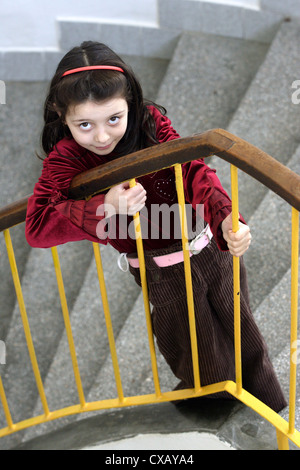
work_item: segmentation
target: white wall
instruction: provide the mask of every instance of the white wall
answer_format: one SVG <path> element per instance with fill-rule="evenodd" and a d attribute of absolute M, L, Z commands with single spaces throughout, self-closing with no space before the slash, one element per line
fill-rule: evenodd
<path fill-rule="evenodd" d="M 157 0 L 1 0 L 0 11 L 0 49 L 9 48 L 44 48 L 57 46 L 57 37 L 55 23 L 56 17 L 79 17 L 97 19 L 105 21 L 146 25 L 153 25 L 157 24 Z M 257 7 L 260 0 L 204 0 L 216 3 L 228 4 L 249 7 Z"/>
<path fill-rule="evenodd" d="M 255 9 L 259 9 L 260 5 L 260 0 L 193 0 L 196 1 L 204 1 L 212 3 L 216 3 L 228 5 L 240 6 L 242 7 Z"/>
<path fill-rule="evenodd" d="M 0 48 L 13 47 L 19 48 L 22 47 L 56 47 L 57 43 L 55 20 L 58 17 L 80 17 L 96 19 L 107 21 L 148 24 L 151 25 L 156 24 L 157 18 L 157 4 L 156 0 L 1 0 L 0 11 Z"/>

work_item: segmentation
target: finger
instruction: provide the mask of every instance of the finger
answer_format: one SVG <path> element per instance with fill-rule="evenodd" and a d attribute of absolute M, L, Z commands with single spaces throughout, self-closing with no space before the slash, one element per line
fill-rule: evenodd
<path fill-rule="evenodd" d="M 238 231 L 234 232 L 232 230 L 228 230 L 228 232 L 227 232 L 230 238 L 234 240 L 234 239 L 238 240 L 241 239 L 249 233 L 250 233 L 250 229 L 247 225 L 243 224 L 240 224 Z"/>
<path fill-rule="evenodd" d="M 147 198 L 145 193 L 142 194 L 132 200 L 128 205 L 128 215 L 133 215 L 137 212 L 141 211 L 145 204 Z"/>
<path fill-rule="evenodd" d="M 242 242 L 228 242 L 228 248 L 231 250 L 239 251 L 245 249 L 249 248 L 250 244 L 251 244 L 251 240 L 245 240 Z"/>
<path fill-rule="evenodd" d="M 143 192 L 137 196 L 133 202 L 140 203 L 141 203 L 145 202 L 147 198 L 146 193 L 147 192 Z"/>
<path fill-rule="evenodd" d="M 239 257 L 243 256 L 249 248 L 250 247 L 247 247 L 241 250 L 229 250 L 232 256 Z"/>
<path fill-rule="evenodd" d="M 136 185 L 130 188 L 130 192 L 134 193 L 138 193 L 142 191 L 145 191 L 144 187 L 139 183 L 136 184 Z"/>
<path fill-rule="evenodd" d="M 128 210 L 128 215 L 132 216 L 133 215 L 137 214 L 136 213 L 141 211 L 145 205 L 145 203 L 139 203 L 132 205 Z"/>
<path fill-rule="evenodd" d="M 233 243 L 229 242 L 228 244 L 228 248 L 230 252 L 233 256 L 241 256 L 249 249 L 251 242 L 251 240 L 246 240 L 242 243 Z"/>
<path fill-rule="evenodd" d="M 128 203 L 131 204 L 137 202 L 141 202 L 139 201 L 145 200 L 146 196 L 146 192 L 144 188 L 142 186 L 141 188 L 137 188 L 137 190 L 129 192 L 127 194 Z M 131 188 L 134 189 L 136 188 Z"/>
<path fill-rule="evenodd" d="M 235 240 L 230 239 L 227 241 L 228 245 L 234 249 L 238 249 L 244 246 L 248 246 L 249 245 L 251 241 L 251 237 L 250 234 L 243 238 L 244 239 L 239 240 L 233 239 Z"/>

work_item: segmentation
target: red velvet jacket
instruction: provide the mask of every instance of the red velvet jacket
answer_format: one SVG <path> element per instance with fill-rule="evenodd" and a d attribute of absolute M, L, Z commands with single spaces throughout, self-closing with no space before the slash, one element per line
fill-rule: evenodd
<path fill-rule="evenodd" d="M 109 161 L 110 156 L 99 156 L 81 147 L 72 138 L 65 138 L 58 143 L 56 147 L 44 161 L 42 173 L 34 188 L 34 194 L 29 198 L 27 212 L 25 233 L 28 242 L 32 247 L 46 248 L 68 242 L 85 239 L 105 244 L 109 243 L 120 252 L 132 253 L 136 251 L 136 242 L 126 232 L 127 227 L 132 223 L 132 217 L 115 215 L 109 220 L 105 220 L 101 208 L 105 197 L 104 193 L 94 196 L 88 201 L 83 200 L 77 201 L 68 198 L 68 190 L 72 180 L 77 174 L 100 165 Z M 195 211 L 198 204 L 203 204 L 204 210 L 204 218 L 209 224 L 220 249 L 227 250 L 227 245 L 222 236 L 220 224 L 231 211 L 231 202 L 229 197 L 222 187 L 214 169 L 210 169 L 201 159 L 182 165 L 184 186 L 186 202 L 192 205 Z M 138 179 L 147 192 L 146 215 L 141 212 L 141 220 L 145 227 L 151 224 L 151 206 L 166 204 L 170 207 L 177 202 L 174 173 L 173 169 L 165 169 Z M 180 137 L 172 127 L 170 120 L 156 109 L 151 107 L 157 129 L 157 137 L 160 143 L 175 139 Z M 174 234 L 172 229 L 167 239 L 162 234 L 162 225 L 158 230 L 162 235 L 153 239 L 147 237 L 143 239 L 145 250 L 169 246 L 174 242 Z"/>

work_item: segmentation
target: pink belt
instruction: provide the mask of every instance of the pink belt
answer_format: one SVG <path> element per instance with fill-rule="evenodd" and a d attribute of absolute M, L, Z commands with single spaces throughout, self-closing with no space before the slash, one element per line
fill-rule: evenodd
<path fill-rule="evenodd" d="M 201 252 L 210 242 L 213 235 L 212 235 L 209 225 L 203 231 L 190 242 L 189 247 L 189 255 L 190 257 Z M 184 256 L 183 251 L 178 251 L 170 254 L 153 257 L 153 259 L 159 267 L 165 267 L 173 265 L 180 263 L 184 261 Z M 139 268 L 139 262 L 138 258 L 128 258 L 128 263 L 134 268 Z"/>

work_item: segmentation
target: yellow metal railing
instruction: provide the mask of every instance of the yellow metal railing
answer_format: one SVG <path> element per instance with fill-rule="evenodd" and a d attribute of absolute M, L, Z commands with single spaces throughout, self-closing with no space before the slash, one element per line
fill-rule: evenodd
<path fill-rule="evenodd" d="M 157 363 L 154 344 L 152 326 L 150 306 L 149 302 L 148 293 L 144 253 L 142 239 L 141 226 L 139 213 L 134 214 L 134 222 L 137 250 L 140 268 L 140 274 L 144 303 L 149 344 L 150 350 L 152 370 L 155 389 L 156 396 L 157 398 L 161 397 L 161 391 L 159 381 Z M 136 184 L 133 178 L 130 182 L 130 186 L 132 187 Z"/>
<path fill-rule="evenodd" d="M 297 355 L 297 340 L 298 318 L 298 272 L 299 264 L 298 266 L 299 252 L 299 212 L 292 208 L 292 242 L 291 265 L 291 344 L 290 349 L 291 353 L 290 360 L 290 388 L 289 411 L 289 433 L 292 434 L 295 429 L 295 416 L 296 394 L 296 384 L 297 362 L 295 358 Z"/>
<path fill-rule="evenodd" d="M 124 397 L 120 372 L 105 283 L 99 244 L 94 243 L 93 247 L 105 317 L 108 337 L 114 372 L 118 397 L 94 402 L 86 402 L 84 395 L 76 354 L 58 254 L 56 247 L 51 248 L 59 293 L 78 394 L 79 403 L 59 410 L 50 411 L 41 378 L 33 344 L 19 277 L 9 230 L 3 230 L 14 283 L 33 371 L 43 408 L 44 414 L 17 423 L 13 422 L 1 377 L 0 378 L 0 396 L 8 426 L 0 430 L 0 438 L 20 430 L 55 419 L 73 414 L 104 409 L 162 402 L 196 397 L 226 391 L 254 410 L 273 425 L 277 431 L 278 449 L 289 449 L 289 441 L 300 447 L 300 433 L 295 429 L 296 383 L 297 362 L 294 358 L 297 351 L 298 282 L 299 211 L 292 207 L 292 224 L 291 257 L 292 262 L 291 297 L 290 377 L 289 422 L 242 388 L 242 367 L 241 350 L 239 257 L 234 257 L 233 270 L 234 322 L 236 382 L 226 381 L 206 386 L 201 386 L 199 366 L 190 261 L 188 250 L 187 227 L 181 164 L 174 165 L 181 222 L 182 244 L 183 249 L 192 354 L 194 375 L 194 388 L 174 391 L 162 392 L 160 386 L 150 312 L 140 219 L 138 212 L 134 217 L 135 230 L 146 319 L 155 393 L 131 397 Z M 238 181 L 237 168 L 231 164 L 233 230 L 238 231 L 239 210 L 238 205 Z M 135 185 L 135 179 L 130 179 L 130 186 Z"/>
<path fill-rule="evenodd" d="M 237 393 L 238 397 L 242 391 L 242 374 L 241 351 L 241 339 L 240 304 L 240 298 L 239 294 L 240 290 L 240 265 L 239 258 L 234 256 L 233 259 L 233 284 L 234 306 L 234 333 L 235 355 L 236 381 Z M 233 232 L 237 232 L 239 227 L 239 216 L 238 193 L 238 171 L 235 166 L 231 165 L 232 198 L 232 214 Z"/>
<path fill-rule="evenodd" d="M 103 268 L 100 250 L 99 244 L 93 243 L 95 258 L 97 269 L 98 276 L 103 305 L 109 343 L 110 349 L 113 365 L 118 396 L 120 404 L 124 401 L 124 397 L 121 378 L 118 362 L 116 348 L 114 338 L 112 325 L 108 301 Z"/>
<path fill-rule="evenodd" d="M 192 358 L 193 366 L 194 380 L 195 394 L 201 392 L 199 367 L 197 341 L 195 318 L 194 310 L 193 291 L 191 273 L 190 258 L 188 250 L 187 227 L 184 192 L 181 165 L 177 164 L 175 167 L 176 186 L 180 211 L 181 224 L 182 244 L 184 259 L 184 265 L 186 285 L 189 320 L 191 343 Z"/>

